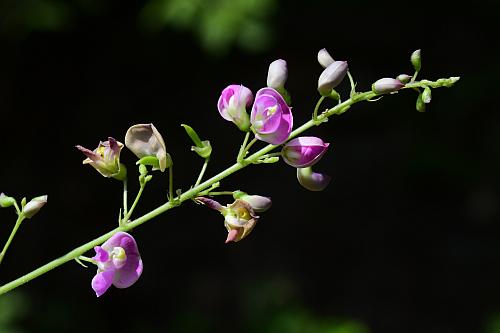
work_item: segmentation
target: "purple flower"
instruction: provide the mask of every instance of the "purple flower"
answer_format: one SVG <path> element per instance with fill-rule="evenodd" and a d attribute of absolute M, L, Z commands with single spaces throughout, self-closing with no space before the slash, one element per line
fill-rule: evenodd
<path fill-rule="evenodd" d="M 284 161 L 288 164 L 296 168 L 303 168 L 311 166 L 318 162 L 327 150 L 329 143 L 325 143 L 320 138 L 314 137 L 298 137 L 288 142 L 283 148 L 281 153 Z"/>
<path fill-rule="evenodd" d="M 126 175 L 126 169 L 119 161 L 121 149 L 123 148 L 123 144 L 117 141 L 113 138 L 109 136 L 108 141 L 100 142 L 97 148 L 92 151 L 79 145 L 75 146 L 88 158 L 83 161 L 83 164 L 89 164 L 95 168 L 100 174 L 106 177 L 112 177 L 122 181 Z"/>
<path fill-rule="evenodd" d="M 113 285 L 118 288 L 127 288 L 134 284 L 140 276 L 143 270 L 143 265 L 136 242 L 132 236 L 124 232 L 117 232 L 101 246 L 95 246 L 96 255 L 91 259 L 95 260 L 98 267 L 97 273 L 92 280 L 92 287 L 98 297 L 104 294 L 111 285 Z"/>
<path fill-rule="evenodd" d="M 287 64 L 285 60 L 279 59 L 272 62 L 269 67 L 267 79 L 267 86 L 278 90 L 283 88 L 286 82 L 288 75 Z"/>
<path fill-rule="evenodd" d="M 250 124 L 249 117 L 246 108 L 250 106 L 253 100 L 252 92 L 246 87 L 242 85 L 230 85 L 224 89 L 221 94 L 218 101 L 218 109 L 222 117 L 228 121 L 231 121 L 238 126 L 239 129 L 246 132 L 249 130 Z"/>
<path fill-rule="evenodd" d="M 275 90 L 271 88 L 263 88 L 257 92 L 251 114 L 251 122 L 257 139 L 276 145 L 281 144 L 287 140 L 293 126 L 293 118 L 290 107 L 286 103 L 281 95 Z"/>
<path fill-rule="evenodd" d="M 323 96 L 327 96 L 331 94 L 332 90 L 341 83 L 347 73 L 348 69 L 348 65 L 346 61 L 334 61 L 322 72 L 318 80 L 318 89 L 319 93 Z"/>
<path fill-rule="evenodd" d="M 331 181 L 331 177 L 325 174 L 313 172 L 311 166 L 306 168 L 297 168 L 297 178 L 300 184 L 305 188 L 311 191 L 321 191 L 325 189 Z"/>

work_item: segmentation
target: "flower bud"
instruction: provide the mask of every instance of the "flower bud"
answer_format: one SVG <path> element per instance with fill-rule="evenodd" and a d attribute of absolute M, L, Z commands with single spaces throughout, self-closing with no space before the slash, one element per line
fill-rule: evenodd
<path fill-rule="evenodd" d="M 425 102 L 424 102 L 422 97 L 422 93 L 420 93 L 417 98 L 416 103 L 416 110 L 419 112 L 425 112 L 426 107 Z"/>
<path fill-rule="evenodd" d="M 281 144 L 287 140 L 293 125 L 293 118 L 290 107 L 287 104 L 281 95 L 275 90 L 271 88 L 263 88 L 257 92 L 251 114 L 251 123 L 254 130 L 256 138 L 265 142 L 276 145 Z"/>
<path fill-rule="evenodd" d="M 278 90 L 284 87 L 288 75 L 287 64 L 285 60 L 279 59 L 272 62 L 269 67 L 267 79 L 267 86 L 274 89 Z"/>
<path fill-rule="evenodd" d="M 404 87 L 403 83 L 396 79 L 388 78 L 383 78 L 378 80 L 373 84 L 372 85 L 372 91 L 378 94 L 385 94 L 389 93 L 394 92 Z"/>
<path fill-rule="evenodd" d="M 430 87 L 425 87 L 424 91 L 422 93 L 422 101 L 426 104 L 430 103 L 431 101 L 432 96 L 431 89 Z"/>
<path fill-rule="evenodd" d="M 7 196 L 3 193 L 0 193 L 0 207 L 5 208 L 9 207 L 15 204 L 16 202 L 16 200 L 12 197 Z"/>
<path fill-rule="evenodd" d="M 249 132 L 250 123 L 248 114 L 245 108 L 250 106 L 253 100 L 252 92 L 246 87 L 242 85 L 230 85 L 224 89 L 221 94 L 218 101 L 218 108 L 219 112 L 224 119 L 232 122 L 241 130 L 245 132 Z"/>
<path fill-rule="evenodd" d="M 319 161 L 326 151 L 330 143 L 323 142 L 320 138 L 314 137 L 300 137 L 292 140 L 287 143 L 282 150 L 281 154 L 285 162 L 291 166 L 297 168 L 303 168 L 312 166 Z"/>
<path fill-rule="evenodd" d="M 48 195 L 44 195 L 42 196 L 36 197 L 34 198 L 25 205 L 22 210 L 22 214 L 27 218 L 30 218 L 36 214 L 47 202 Z"/>
<path fill-rule="evenodd" d="M 416 72 L 420 71 L 421 67 L 421 50 L 419 49 L 417 50 L 415 50 L 411 55 L 411 62 Z"/>
<path fill-rule="evenodd" d="M 329 53 L 325 48 L 322 48 L 318 53 L 317 57 L 318 61 L 322 67 L 326 68 L 334 62 L 334 60 Z"/>
<path fill-rule="evenodd" d="M 195 130 L 191 127 L 187 125 L 183 124 L 180 125 L 186 130 L 186 132 L 188 135 L 192 140 L 195 145 L 191 147 L 191 150 L 196 152 L 199 156 L 206 159 L 207 158 L 211 155 L 212 149 L 210 142 L 208 140 L 202 141 L 201 140 Z"/>
<path fill-rule="evenodd" d="M 318 83 L 318 89 L 319 93 L 323 96 L 328 96 L 335 87 L 341 83 L 344 78 L 346 74 L 348 69 L 348 65 L 346 61 L 335 61 L 329 65 L 322 73 L 319 78 Z"/>
<path fill-rule="evenodd" d="M 297 168 L 297 178 L 299 183 L 305 188 L 311 191 L 321 191 L 325 189 L 328 185 L 331 180 L 331 177 L 325 174 L 313 172 L 311 166 L 306 168 Z"/>
<path fill-rule="evenodd" d="M 125 138 L 125 145 L 130 150 L 140 159 L 147 157 L 154 157 L 158 160 L 158 165 L 153 165 L 153 170 L 159 170 L 163 172 L 167 168 L 171 166 L 171 160 L 167 154 L 165 142 L 162 137 L 153 124 L 137 124 L 130 127 L 127 131 Z"/>
<path fill-rule="evenodd" d="M 267 211 L 271 206 L 272 204 L 271 198 L 258 195 L 249 195 L 246 193 L 242 191 L 235 191 L 233 194 L 233 198 L 242 200 L 248 203 L 252 208 L 255 212 L 259 213 Z"/>
<path fill-rule="evenodd" d="M 398 79 L 401 83 L 405 84 L 409 82 L 410 81 L 412 77 L 409 75 L 405 74 L 401 74 L 397 76 L 397 81 Z"/>

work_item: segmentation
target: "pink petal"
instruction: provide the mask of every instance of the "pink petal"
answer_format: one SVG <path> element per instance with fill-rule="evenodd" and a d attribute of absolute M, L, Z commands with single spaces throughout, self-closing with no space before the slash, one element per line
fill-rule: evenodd
<path fill-rule="evenodd" d="M 98 272 L 94 277 L 91 284 L 93 289 L 96 293 L 96 296 L 99 297 L 105 293 L 112 284 L 114 275 L 115 275 L 115 271 L 111 270 L 107 270 L 109 271 Z"/>

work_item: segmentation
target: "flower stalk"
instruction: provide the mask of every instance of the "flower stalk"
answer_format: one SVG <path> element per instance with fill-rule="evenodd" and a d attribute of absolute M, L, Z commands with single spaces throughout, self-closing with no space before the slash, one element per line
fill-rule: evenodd
<path fill-rule="evenodd" d="M 76 248 L 64 255 L 0 287 L 0 295 L 4 294 L 68 262 L 79 258 L 85 253 L 93 248 L 102 244 L 118 232 L 120 231 L 125 232 L 131 230 L 179 205 L 188 200 L 192 200 L 208 189 L 212 187 L 223 179 L 251 164 L 255 163 L 273 150 L 280 146 L 280 144 L 269 144 L 247 157 L 240 155 L 247 149 L 248 135 L 246 135 L 244 144 L 238 156 L 243 163 L 237 162 L 219 173 L 181 194 L 173 201 L 173 190 L 170 190 L 170 200 L 153 210 L 136 219 L 122 225 Z M 315 118 L 308 121 L 290 133 L 288 140 L 292 139 L 314 126 L 318 126 L 328 118 L 334 115 L 339 115 L 345 112 L 353 105 L 360 102 L 370 100 L 378 95 L 372 91 L 360 93 L 356 93 L 347 100 L 323 112 Z M 428 86 L 432 88 L 449 87 L 458 81 L 459 77 L 453 77 L 446 79 L 440 79 L 436 81 L 431 81 L 425 80 L 412 82 L 405 85 L 402 89 L 424 88 Z M 129 217 L 133 211 L 144 186 L 142 186 L 135 201 L 128 213 Z"/>

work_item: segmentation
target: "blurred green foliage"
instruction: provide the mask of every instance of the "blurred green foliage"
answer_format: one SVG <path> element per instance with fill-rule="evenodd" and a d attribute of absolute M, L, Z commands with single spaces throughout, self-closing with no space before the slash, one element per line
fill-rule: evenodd
<path fill-rule="evenodd" d="M 7 294 L 0 297 L 0 332 L 5 333 L 20 333 L 25 332 L 19 328 L 18 321 L 26 316 L 29 310 L 29 303 L 27 298 L 22 293 L 18 292 L 14 292 Z"/>
<path fill-rule="evenodd" d="M 193 31 L 198 37 L 205 48 L 213 53 L 224 53 L 233 43 L 248 51 L 259 51 L 265 48 L 271 42 L 271 34 L 268 22 L 277 5 L 275 0 L 151 0 L 143 9 L 141 15 L 141 27 L 150 30 L 158 30 L 166 26 Z"/>
<path fill-rule="evenodd" d="M 255 52 L 264 50 L 272 40 L 271 26 L 270 21 L 277 6 L 277 0 L 150 0 L 144 2 L 143 6 L 138 8 L 130 7 L 132 11 L 136 10 L 138 28 L 147 33 L 155 33 L 167 28 L 171 28 L 191 32 L 199 41 L 203 48 L 213 54 L 220 54 L 225 52 L 233 46 L 237 46 L 246 51 Z M 111 1 L 83 0 L 6 0 L 0 2 L 0 35 L 13 39 L 23 39 L 33 31 L 63 31 L 70 30 L 76 24 L 79 17 L 94 16 L 115 10 Z"/>

